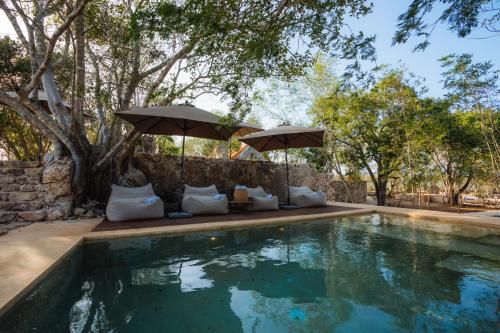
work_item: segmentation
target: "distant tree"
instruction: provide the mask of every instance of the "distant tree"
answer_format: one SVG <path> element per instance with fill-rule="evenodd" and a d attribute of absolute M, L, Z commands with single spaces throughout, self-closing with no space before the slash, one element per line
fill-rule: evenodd
<path fill-rule="evenodd" d="M 458 204 L 462 193 L 468 189 L 474 179 L 483 176 L 484 169 L 487 164 L 487 148 L 481 135 L 482 131 L 478 114 L 471 111 L 464 112 L 460 111 L 450 112 L 450 101 L 446 100 L 440 101 L 427 100 L 423 106 L 426 115 L 421 124 L 421 137 L 433 159 L 437 170 L 446 189 L 448 204 Z"/>
<path fill-rule="evenodd" d="M 318 99 L 311 111 L 316 121 L 327 128 L 328 137 L 337 150 L 341 151 L 343 157 L 352 165 L 367 172 L 375 188 L 378 205 L 385 205 L 389 180 L 401 167 L 406 155 L 407 139 L 406 134 L 409 128 L 415 126 L 418 103 L 417 91 L 405 77 L 403 72 L 395 70 L 390 70 L 382 76 L 378 82 L 369 90 L 344 91 L 340 90 L 334 91 L 322 98 Z"/>
<path fill-rule="evenodd" d="M 14 111 L 0 104 L 0 148 L 6 152 L 8 158 L 23 160 L 41 160 L 50 147 L 50 142 L 39 133 L 34 127 L 27 123 Z M 22 44 L 8 37 L 0 37 L 0 90 L 9 91 L 14 92 L 29 81 L 31 72 L 30 61 L 28 56 L 23 48 Z"/>
<path fill-rule="evenodd" d="M 500 100 L 499 98 L 500 90 L 498 86 L 499 70 L 495 70 L 492 62 L 486 62 L 474 63 L 471 54 L 465 54 L 459 55 L 451 54 L 440 59 L 442 66 L 445 70 L 443 74 L 444 88 L 448 90 L 447 96 L 451 101 L 451 106 L 454 111 L 469 111 L 477 113 L 477 118 L 481 131 L 476 134 L 483 139 L 489 153 L 490 164 L 493 174 L 498 182 L 500 178 Z"/>
<path fill-rule="evenodd" d="M 405 13 L 401 14 L 398 18 L 397 31 L 393 39 L 393 44 L 406 43 L 413 34 L 419 37 L 423 37 L 424 40 L 415 46 L 415 50 L 424 50 L 430 43 L 430 38 L 434 30 L 438 24 L 447 24 L 449 30 L 457 34 L 458 37 L 463 38 L 468 36 L 476 29 L 482 29 L 489 34 L 482 38 L 495 37 L 500 33 L 500 28 L 498 24 L 500 20 L 500 5 L 497 0 L 413 0 Z M 436 14 L 438 17 L 429 22 L 425 19 Z"/>

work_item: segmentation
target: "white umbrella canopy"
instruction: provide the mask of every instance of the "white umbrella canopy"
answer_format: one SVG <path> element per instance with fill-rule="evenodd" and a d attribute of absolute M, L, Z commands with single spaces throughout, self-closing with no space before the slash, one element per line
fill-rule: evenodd
<path fill-rule="evenodd" d="M 135 107 L 128 110 L 114 113 L 116 115 L 132 124 L 137 130 L 144 134 L 163 135 L 176 135 L 187 136 L 226 141 L 234 135 L 243 135 L 261 130 L 261 129 L 245 123 L 241 123 L 227 126 L 221 124 L 221 117 L 204 110 L 188 104 L 181 105 L 141 107 Z"/>

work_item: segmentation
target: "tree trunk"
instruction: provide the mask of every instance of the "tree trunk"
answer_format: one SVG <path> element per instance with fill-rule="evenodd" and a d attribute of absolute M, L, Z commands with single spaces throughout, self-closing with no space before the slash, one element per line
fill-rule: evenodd
<path fill-rule="evenodd" d="M 387 179 L 381 178 L 380 177 L 377 181 L 376 191 L 377 205 L 380 206 L 385 206 L 386 202 L 387 192 L 387 183 L 388 183 Z"/>
<path fill-rule="evenodd" d="M 453 205 L 459 205 L 460 203 L 460 195 L 465 191 L 466 191 L 470 184 L 473 178 L 473 173 L 474 172 L 470 171 L 469 172 L 466 182 L 459 188 L 457 192 L 453 194 L 452 199 L 452 201 L 451 201 Z"/>

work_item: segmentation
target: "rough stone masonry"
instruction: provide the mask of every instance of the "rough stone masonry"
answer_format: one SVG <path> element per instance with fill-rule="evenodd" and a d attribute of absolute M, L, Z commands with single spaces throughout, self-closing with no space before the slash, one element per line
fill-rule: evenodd
<path fill-rule="evenodd" d="M 193 186 L 207 186 L 215 183 L 220 193 L 225 193 L 229 198 L 233 197 L 234 185 L 243 184 L 252 187 L 260 185 L 269 193 L 276 194 L 283 202 L 286 197 L 286 168 L 284 164 L 262 161 L 217 159 L 200 157 L 186 157 L 185 164 L 185 182 Z M 336 181 L 332 175 L 317 172 L 314 168 L 306 164 L 290 164 L 290 186 L 308 186 L 315 190 L 323 190 L 327 195 L 328 200 L 344 202 L 366 203 L 367 185 L 365 181 L 346 182 Z M 136 167 L 146 175 L 146 179 L 152 183 L 157 194 L 167 202 L 176 202 L 176 193 L 179 189 L 180 169 L 180 158 L 176 156 L 164 156 L 159 154 L 135 153 Z"/>
<path fill-rule="evenodd" d="M 66 218 L 71 214 L 73 198 L 72 194 L 71 183 L 73 172 L 73 163 L 68 159 L 54 161 L 43 167 L 42 162 L 22 161 L 0 161 L 0 223 L 6 223 L 16 221 L 25 221 L 34 222 L 47 220 L 49 221 Z"/>

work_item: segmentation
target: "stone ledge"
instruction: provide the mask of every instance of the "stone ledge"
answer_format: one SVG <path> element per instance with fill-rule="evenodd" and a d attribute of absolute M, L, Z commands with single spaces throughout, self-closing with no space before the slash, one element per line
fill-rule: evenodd
<path fill-rule="evenodd" d="M 81 243 L 84 235 L 91 231 L 102 219 L 93 219 L 95 220 L 75 221 L 70 223 L 62 221 L 45 223 L 47 222 L 36 223 L 10 232 L 6 235 L 0 237 L 0 282 L 0 317 L 19 300 L 28 294 L 35 285 L 39 282 L 62 260 L 71 253 L 73 249 Z"/>

